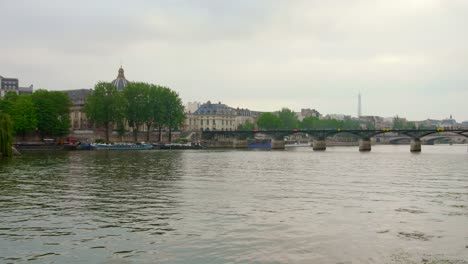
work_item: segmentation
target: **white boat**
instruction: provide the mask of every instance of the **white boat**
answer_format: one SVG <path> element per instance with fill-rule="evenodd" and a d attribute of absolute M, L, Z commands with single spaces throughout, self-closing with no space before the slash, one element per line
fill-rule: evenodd
<path fill-rule="evenodd" d="M 311 147 L 311 144 L 309 142 L 301 141 L 297 142 L 298 141 L 294 142 L 286 142 L 285 147 Z"/>
<path fill-rule="evenodd" d="M 138 144 L 109 144 L 95 143 L 90 145 L 92 148 L 98 150 L 148 150 L 153 148 L 153 144 L 144 144 L 146 143 Z"/>

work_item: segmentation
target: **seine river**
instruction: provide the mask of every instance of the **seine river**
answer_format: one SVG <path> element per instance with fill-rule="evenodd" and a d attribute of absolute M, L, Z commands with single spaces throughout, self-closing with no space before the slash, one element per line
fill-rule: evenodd
<path fill-rule="evenodd" d="M 196 150 L 187 151 L 98 151 L 39 153 L 29 152 L 13 161 L 0 161 L 0 263 L 334 263 L 468 263 L 468 154 L 466 145 L 424 146 L 421 154 L 411 154 L 406 146 L 374 146 L 371 153 L 359 153 L 356 147 L 329 147 L 326 152 L 313 152 L 311 148 L 299 148 L 282 151 Z"/>

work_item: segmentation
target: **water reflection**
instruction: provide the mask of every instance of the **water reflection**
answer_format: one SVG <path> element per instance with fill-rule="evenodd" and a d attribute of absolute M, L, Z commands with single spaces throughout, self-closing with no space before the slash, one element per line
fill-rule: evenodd
<path fill-rule="evenodd" d="M 463 263 L 468 257 L 468 237 L 465 231 L 468 218 L 468 158 L 465 147 L 426 147 L 420 155 L 411 155 L 406 147 L 376 147 L 369 153 L 361 154 L 354 148 L 330 148 L 325 152 L 317 153 L 308 148 L 289 151 L 187 151 L 89 152 L 29 153 L 0 165 L 0 262 L 113 263 L 117 262 L 218 263 L 242 263 L 251 262 L 276 263 Z"/>
<path fill-rule="evenodd" d="M 178 206 L 181 202 L 177 182 L 180 178 L 181 152 L 160 153 L 162 152 L 89 152 L 85 154 L 77 152 L 39 154 L 35 153 L 28 153 L 11 162 L 3 164 L 0 176 L 0 185 L 1 195 L 0 210 L 4 211 L 8 210 L 8 214 L 2 216 L 2 223 L 8 225 L 1 228 L 0 236 L 12 243 L 30 241 L 31 245 L 44 243 L 32 247 L 33 251 L 11 257 L 10 260 L 38 260 L 46 257 L 60 259 L 61 254 L 55 251 L 36 254 L 34 251 L 48 251 L 44 248 L 71 247 L 83 247 L 110 251 L 118 255 L 132 255 L 134 250 L 125 249 L 127 243 L 113 243 L 109 246 L 110 241 L 127 240 L 129 235 L 122 235 L 128 232 L 136 233 L 143 232 L 150 236 L 158 236 L 174 230 L 169 223 L 176 218 Z"/>

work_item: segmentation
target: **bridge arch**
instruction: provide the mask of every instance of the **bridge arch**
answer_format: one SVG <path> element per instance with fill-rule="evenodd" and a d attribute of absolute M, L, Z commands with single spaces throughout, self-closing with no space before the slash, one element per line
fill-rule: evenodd
<path fill-rule="evenodd" d="M 451 140 L 451 138 L 447 136 L 439 136 L 441 137 L 436 137 L 428 139 L 425 140 L 426 144 L 433 145 L 436 141 L 445 139 L 450 140 Z"/>
<path fill-rule="evenodd" d="M 397 144 L 408 143 L 412 140 L 411 139 L 410 137 L 398 137 L 400 138 L 395 138 L 388 141 L 389 144 Z"/>

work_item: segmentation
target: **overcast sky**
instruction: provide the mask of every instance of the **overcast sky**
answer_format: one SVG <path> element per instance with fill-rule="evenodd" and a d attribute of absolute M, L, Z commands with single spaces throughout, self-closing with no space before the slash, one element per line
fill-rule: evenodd
<path fill-rule="evenodd" d="M 468 0 L 370 0 L 312 1 L 211 0 L 123 1 L 0 0 L 1 17 L 0 62 L 0 76 L 19 78 L 21 87 L 33 84 L 35 89 L 42 88 L 57 90 L 92 88 L 97 81 L 112 81 L 115 77 L 122 62 L 127 80 L 149 82 L 167 86 L 178 92 L 184 101 L 222 102 L 231 106 L 263 111 L 275 111 L 285 106 L 299 112 L 301 108 L 314 108 L 323 113 L 338 113 L 357 116 L 357 94 L 362 92 L 362 111 L 364 115 L 377 115 L 387 117 L 398 115 L 414 120 L 430 118 L 446 118 L 451 114 L 459 121 L 468 119 Z"/>

